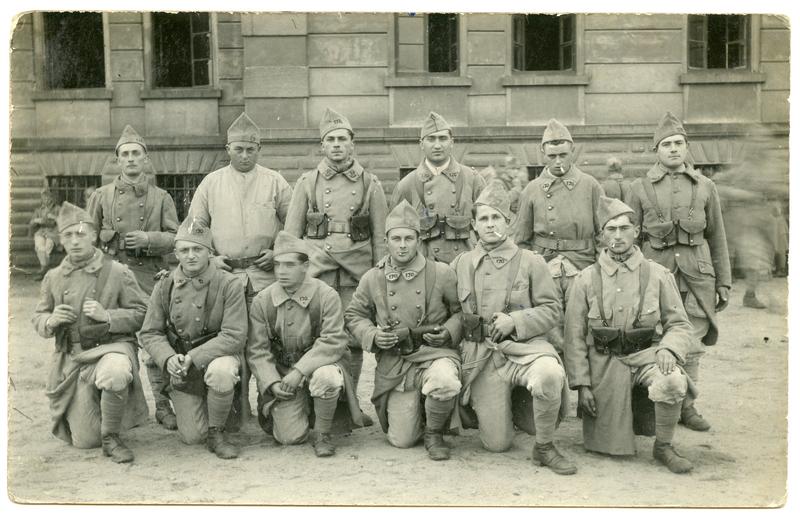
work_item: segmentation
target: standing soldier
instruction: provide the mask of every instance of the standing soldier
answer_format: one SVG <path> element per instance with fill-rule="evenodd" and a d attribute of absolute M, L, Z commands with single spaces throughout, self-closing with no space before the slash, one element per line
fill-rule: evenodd
<path fill-rule="evenodd" d="M 386 234 L 389 256 L 364 275 L 345 313 L 347 327 L 365 349 L 376 354 L 375 386 L 372 398 L 382 427 L 392 445 L 401 448 L 413 447 L 423 434 L 420 394 L 424 396 L 424 442 L 430 458 L 434 460 L 448 460 L 451 452 L 442 439 L 460 391 L 460 358 L 457 348 L 460 341 L 460 306 L 457 295 L 455 274 L 446 264 L 427 259 L 418 251 L 419 231 L 419 217 L 416 210 L 403 199 L 392 211 L 386 221 Z"/>
<path fill-rule="evenodd" d="M 335 449 L 330 436 L 340 394 L 345 393 L 352 424 L 361 427 L 362 417 L 349 369 L 348 335 L 345 331 L 341 303 L 338 292 L 320 280 L 308 276 L 311 247 L 287 232 L 280 232 L 275 242 L 274 258 L 277 282 L 260 292 L 251 305 L 249 331 L 246 354 L 249 365 L 256 378 L 261 400 L 259 410 L 265 418 L 272 418 L 272 435 L 281 444 L 301 444 L 308 438 L 310 395 L 315 416 L 313 449 L 318 457 L 334 456 Z"/>
<path fill-rule="evenodd" d="M 208 449 L 222 459 L 229 459 L 238 457 L 238 449 L 226 440 L 224 431 L 234 397 L 234 388 L 239 379 L 239 355 L 244 347 L 247 334 L 247 314 L 243 287 L 232 274 L 216 268 L 211 261 L 212 244 L 210 231 L 199 223 L 193 223 L 187 219 L 180 228 L 175 238 L 175 254 L 179 262 L 177 269 L 156 284 L 140 334 L 140 340 L 161 369 L 166 369 L 170 376 L 171 398 L 175 406 L 179 435 L 185 444 L 196 444 L 206 439 Z"/>
<path fill-rule="evenodd" d="M 606 196 L 624 201 L 630 196 L 630 183 L 624 177 L 622 173 L 622 162 L 616 155 L 608 158 L 606 163 L 607 169 L 607 175 L 605 179 L 600 182 Z"/>
<path fill-rule="evenodd" d="M 718 334 L 716 314 L 727 306 L 731 281 L 730 263 L 719 198 L 715 184 L 694 169 L 686 160 L 688 152 L 688 140 L 682 123 L 671 113 L 666 112 L 655 132 L 653 142 L 658 161 L 645 175 L 632 183 L 629 203 L 641 228 L 642 250 L 646 258 L 654 260 L 674 273 L 690 321 L 694 327 L 693 342 L 687 353 L 684 369 L 693 382 L 698 382 L 700 356 L 705 352 L 704 345 L 716 344 Z M 681 414 L 681 423 L 692 430 L 707 431 L 711 425 L 695 410 L 693 397 L 686 397 Z"/>
<path fill-rule="evenodd" d="M 464 335 L 461 348 L 463 372 L 462 406 L 470 405 L 476 414 L 481 442 L 486 449 L 495 452 L 506 451 L 512 444 L 514 433 L 514 419 L 512 415 L 512 388 L 522 386 L 532 408 L 532 415 L 535 428 L 534 462 L 559 474 L 574 474 L 577 470 L 574 464 L 562 456 L 552 442 L 560 414 L 566 409 L 568 394 L 566 376 L 557 352 L 544 337 L 558 322 L 560 308 L 556 287 L 541 256 L 520 248 L 507 236 L 510 202 L 504 190 L 492 183 L 475 202 L 472 225 L 480 240 L 474 249 L 456 258 L 451 265 L 456 272 Z"/>
<path fill-rule="evenodd" d="M 41 194 L 41 205 L 35 210 L 32 218 L 29 224 L 29 234 L 33 235 L 35 252 L 40 265 L 40 270 L 34 280 L 41 281 L 46 273 L 51 268 L 50 258 L 52 253 L 59 245 L 58 231 L 56 221 L 59 210 L 59 206 L 55 202 L 49 189 L 44 189 Z"/>
<path fill-rule="evenodd" d="M 515 242 L 521 247 L 542 255 L 549 267 L 551 275 L 557 286 L 563 314 L 570 285 L 579 271 L 595 262 L 595 238 L 600 232 L 596 217 L 599 199 L 603 194 L 603 189 L 596 180 L 573 164 L 575 157 L 573 140 L 567 128 L 555 119 L 550 119 L 542 136 L 541 149 L 547 164 L 541 175 L 527 185 L 523 192 L 514 235 Z M 548 339 L 560 350 L 563 343 L 563 318 Z"/>
<path fill-rule="evenodd" d="M 391 206 L 397 206 L 403 198 L 416 209 L 420 218 L 420 230 L 421 249 L 424 255 L 441 262 L 450 263 L 455 256 L 474 247 L 474 241 L 471 237 L 470 214 L 473 204 L 485 186 L 483 178 L 471 168 L 458 163 L 452 156 L 454 142 L 452 128 L 443 117 L 431 111 L 424 121 L 420 137 L 420 145 L 425 157 L 421 164 L 398 183 L 392 195 Z"/>
<path fill-rule="evenodd" d="M 386 250 L 383 235 L 388 208 L 381 184 L 376 176 L 366 171 L 354 156 L 354 132 L 346 117 L 328 108 L 320 123 L 321 147 L 325 157 L 314 170 L 304 173 L 296 183 L 285 230 L 296 237 L 304 239 L 311 248 L 310 260 L 310 274 L 337 290 L 345 307 L 349 304 L 359 280 L 365 273 L 384 257 Z M 357 388 L 363 361 L 363 349 L 352 336 L 349 343 L 352 356 L 352 375 Z M 366 425 L 372 425 L 372 420 L 365 416 Z"/>
<path fill-rule="evenodd" d="M 215 256 L 213 260 L 217 268 L 233 273 L 239 280 L 245 292 L 245 298 L 248 309 L 256 294 L 274 282 L 272 251 L 274 240 L 281 226 L 286 220 L 292 193 L 289 184 L 278 172 L 258 164 L 260 148 L 260 129 L 246 113 L 242 113 L 228 128 L 226 150 L 230 159 L 230 164 L 211 173 L 202 180 L 193 197 L 187 217 L 210 228 Z M 234 404 L 241 421 L 246 420 L 250 413 L 248 394 L 249 370 L 243 365 L 241 384 L 236 390 L 240 397 Z"/>
<path fill-rule="evenodd" d="M 645 258 L 634 243 L 639 233 L 631 208 L 618 199 L 602 198 L 599 217 L 603 227 L 603 239 L 606 249 L 600 253 L 597 263 L 584 269 L 577 277 L 570 294 L 566 315 L 564 352 L 570 387 L 579 391 L 579 407 L 582 411 L 584 444 L 587 450 L 614 455 L 635 455 L 631 390 L 635 384 L 646 388 L 650 399 L 655 403 L 655 440 L 652 456 L 676 474 L 692 470 L 692 464 L 676 452 L 671 443 L 688 386 L 686 377 L 680 369 L 692 336 L 692 327 L 683 308 L 674 278 L 666 268 Z"/>
<path fill-rule="evenodd" d="M 155 282 L 155 275 L 164 265 L 163 257 L 172 251 L 174 236 L 179 225 L 174 201 L 168 193 L 149 182 L 145 172 L 149 159 L 145 142 L 130 125 L 126 126 L 116 145 L 116 163 L 121 173 L 112 182 L 97 189 L 89 198 L 87 208 L 99 230 L 100 247 L 109 255 L 132 270 L 141 289 L 148 295 L 152 292 Z M 143 356 L 156 408 L 155 419 L 170 431 L 177 428 L 176 419 L 168 398 L 161 393 L 165 382 L 162 373 L 150 356 Z"/>
<path fill-rule="evenodd" d="M 53 434 L 78 448 L 94 448 L 102 445 L 103 453 L 117 463 L 132 462 L 135 456 L 120 439 L 121 431 L 143 423 L 147 417 L 147 409 L 139 377 L 136 337 L 135 333 L 141 326 L 146 310 L 145 296 L 131 270 L 107 257 L 95 247 L 97 232 L 93 219 L 86 211 L 65 201 L 60 210 L 57 221 L 60 237 L 67 255 L 60 265 L 46 273 L 33 319 L 37 333 L 44 338 L 55 337 L 55 352 L 46 385 L 53 425 Z"/>

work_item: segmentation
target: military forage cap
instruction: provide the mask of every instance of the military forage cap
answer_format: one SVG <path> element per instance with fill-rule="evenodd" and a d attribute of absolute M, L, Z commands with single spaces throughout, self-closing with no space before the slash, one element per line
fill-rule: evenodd
<path fill-rule="evenodd" d="M 329 108 L 327 108 L 320 122 L 319 128 L 320 130 L 320 139 L 322 139 L 332 130 L 343 128 L 348 130 L 353 133 L 352 127 L 348 119 L 344 116 Z"/>
<path fill-rule="evenodd" d="M 273 256 L 275 257 L 286 254 L 293 253 L 299 253 L 309 256 L 309 247 L 305 242 L 286 231 L 280 231 L 277 236 L 274 243 Z"/>
<path fill-rule="evenodd" d="M 402 199 L 402 201 L 396 205 L 389 214 L 385 222 L 386 234 L 391 230 L 397 228 L 406 228 L 411 229 L 419 233 L 420 227 L 419 215 L 416 211 L 406 199 Z"/>
<path fill-rule="evenodd" d="M 428 135 L 443 130 L 449 130 L 452 136 L 452 128 L 446 120 L 442 116 L 435 112 L 431 111 L 425 119 L 421 131 L 420 139 L 424 139 Z"/>
<path fill-rule="evenodd" d="M 209 249 L 213 249 L 212 237 L 210 229 L 203 223 L 192 218 L 191 220 L 187 218 L 179 228 L 175 237 L 175 242 L 180 241 L 186 241 L 204 246 Z"/>
<path fill-rule="evenodd" d="M 633 209 L 619 199 L 601 196 L 598 208 L 597 214 L 601 227 L 605 227 L 606 224 L 613 219 L 624 214 L 634 215 Z"/>
<path fill-rule="evenodd" d="M 492 181 L 483 190 L 475 202 L 475 205 L 485 205 L 493 208 L 499 211 L 507 219 L 511 219 L 510 202 L 511 204 L 510 198 L 505 188 L 497 181 Z"/>
<path fill-rule="evenodd" d="M 147 148 L 144 140 L 130 125 L 126 125 L 116 145 L 115 149 L 115 153 L 118 151 L 120 146 L 127 143 L 136 143 L 140 145 L 144 148 L 145 152 L 147 152 Z"/>
<path fill-rule="evenodd" d="M 687 135 L 682 123 L 678 118 L 668 111 L 665 114 L 660 121 L 654 133 L 653 144 L 655 148 L 664 138 L 679 134 L 686 137 Z"/>
<path fill-rule="evenodd" d="M 541 144 L 543 145 L 546 143 L 554 141 L 566 141 L 573 142 L 572 136 L 567 128 L 562 123 L 555 119 L 550 119 L 548 122 L 543 134 Z"/>
<path fill-rule="evenodd" d="M 244 111 L 229 127 L 227 133 L 227 143 L 239 142 L 260 143 L 260 129 L 255 123 Z"/>
<path fill-rule="evenodd" d="M 87 211 L 77 206 L 66 201 L 65 200 L 62 204 L 57 217 L 57 222 L 58 230 L 62 231 L 73 225 L 81 223 L 89 223 L 94 229 L 94 223 L 91 217 Z"/>

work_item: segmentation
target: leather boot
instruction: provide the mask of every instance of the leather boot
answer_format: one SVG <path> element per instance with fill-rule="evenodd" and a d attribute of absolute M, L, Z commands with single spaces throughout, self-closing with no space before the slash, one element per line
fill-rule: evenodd
<path fill-rule="evenodd" d="M 751 294 L 744 294 L 742 304 L 744 308 L 760 309 L 765 309 L 768 307 L 763 303 L 756 297 L 755 293 Z"/>
<path fill-rule="evenodd" d="M 436 461 L 450 459 L 450 450 L 443 438 L 443 430 L 439 430 L 431 429 L 426 427 L 424 434 L 424 445 L 428 453 L 429 459 Z"/>
<path fill-rule="evenodd" d="M 693 465 L 690 461 L 679 454 L 670 443 L 664 443 L 656 440 L 653 447 L 653 456 L 655 460 L 667 466 L 670 471 L 677 474 L 687 473 L 693 469 Z"/>
<path fill-rule="evenodd" d="M 177 420 L 169 401 L 165 400 L 156 402 L 156 408 L 155 417 L 158 423 L 159 423 L 169 430 L 177 430 Z"/>
<path fill-rule="evenodd" d="M 237 447 L 227 441 L 224 432 L 224 428 L 214 427 L 208 427 L 207 443 L 207 447 L 210 452 L 215 453 L 220 459 L 233 459 L 238 457 L 239 451 Z"/>
<path fill-rule="evenodd" d="M 362 411 L 361 413 L 362 417 L 362 423 L 363 427 L 369 427 L 373 425 L 374 423 L 373 419 L 367 414 Z"/>
<path fill-rule="evenodd" d="M 553 442 L 543 444 L 535 443 L 532 456 L 533 462 L 541 466 L 545 466 L 549 468 L 554 472 L 561 475 L 571 475 L 577 473 L 577 466 L 560 454 Z"/>
<path fill-rule="evenodd" d="M 336 449 L 331 440 L 331 437 L 329 433 L 321 433 L 317 434 L 313 445 L 316 457 L 329 457 L 334 455 Z"/>
<path fill-rule="evenodd" d="M 104 455 L 109 456 L 114 463 L 123 463 L 132 462 L 134 459 L 134 454 L 121 440 L 118 434 L 114 433 L 110 433 L 102 436 L 102 447 Z"/>
<path fill-rule="evenodd" d="M 711 427 L 709 423 L 697 412 L 693 405 L 682 408 L 680 420 L 679 422 L 691 430 L 704 432 L 709 430 Z"/>

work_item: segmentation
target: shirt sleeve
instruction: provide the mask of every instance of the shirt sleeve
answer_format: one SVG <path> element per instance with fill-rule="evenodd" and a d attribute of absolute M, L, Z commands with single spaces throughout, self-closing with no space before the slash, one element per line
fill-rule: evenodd
<path fill-rule="evenodd" d="M 189 351 L 188 354 L 198 368 L 205 369 L 215 359 L 219 357 L 238 354 L 244 346 L 247 334 L 246 330 L 247 324 L 247 311 L 244 290 L 237 279 L 232 278 L 224 283 L 223 315 L 218 335 L 204 344 Z"/>
<path fill-rule="evenodd" d="M 274 357 L 271 350 L 271 331 L 268 325 L 264 302 L 272 301 L 271 295 L 266 293 L 257 295 L 251 304 L 249 316 L 249 329 L 245 353 L 247 363 L 252 373 L 256 378 L 259 392 L 263 395 L 269 392 L 269 388 L 275 383 L 281 381 L 281 377 L 277 369 Z"/>
<path fill-rule="evenodd" d="M 705 236 L 709 243 L 716 279 L 716 288 L 723 287 L 731 288 L 731 272 L 728 248 L 724 224 L 721 209 L 719 196 L 715 185 L 712 181 L 707 181 L 711 191 L 706 206 L 706 225 Z"/>
<path fill-rule="evenodd" d="M 55 302 L 51 292 L 51 285 L 52 277 L 50 272 L 48 272 L 41 283 L 38 300 L 32 318 L 32 322 L 36 331 L 41 337 L 46 338 L 54 337 L 54 331 L 50 329 L 46 326 L 46 322 L 52 313 L 55 307 Z"/>
<path fill-rule="evenodd" d="M 165 281 L 160 281 L 156 283 L 149 301 L 142 328 L 139 334 L 139 340 L 142 345 L 154 360 L 160 369 L 164 369 L 167 360 L 176 353 L 170 345 L 166 335 L 167 319 L 168 313 L 164 308 L 162 300 L 162 289 L 164 286 Z"/>
<path fill-rule="evenodd" d="M 279 178 L 277 181 L 277 185 L 278 189 L 276 197 L 276 205 L 277 217 L 285 226 L 293 194 L 292 188 L 283 176 L 279 174 Z"/>
<path fill-rule="evenodd" d="M 328 288 L 319 288 L 317 294 L 321 294 L 321 322 L 320 335 L 314 342 L 312 348 L 293 366 L 308 378 L 315 370 L 324 365 L 333 364 L 340 360 L 347 350 L 348 336 L 344 328 L 344 321 L 341 301 L 337 292 Z"/>
<path fill-rule="evenodd" d="M 448 311 L 449 317 L 443 324 L 451 336 L 453 347 L 457 347 L 463 337 L 463 331 L 461 321 L 461 313 L 462 309 L 458 296 L 456 275 L 454 270 L 448 266 L 443 268 L 443 280 L 442 289 L 444 297 L 444 303 Z"/>
<path fill-rule="evenodd" d="M 148 237 L 149 243 L 147 250 L 149 255 L 162 255 L 170 253 L 173 249 L 175 235 L 178 229 L 179 224 L 175 205 L 173 199 L 168 193 L 164 192 L 161 199 L 161 210 L 160 214 L 161 226 L 161 231 L 150 231 L 146 232 Z"/>
<path fill-rule="evenodd" d="M 110 319 L 109 333 L 129 333 L 133 334 L 141 329 L 147 309 L 147 296 L 140 287 L 134 275 L 129 269 L 125 268 L 122 272 L 121 281 L 122 283 L 119 289 L 118 299 L 117 303 L 118 307 L 113 309 L 107 309 Z"/>

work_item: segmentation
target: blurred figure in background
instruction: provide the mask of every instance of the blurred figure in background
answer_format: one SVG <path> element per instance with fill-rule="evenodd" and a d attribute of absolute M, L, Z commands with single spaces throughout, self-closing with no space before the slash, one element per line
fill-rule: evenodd
<path fill-rule="evenodd" d="M 624 201 L 627 199 L 630 193 L 630 181 L 625 179 L 622 173 L 622 162 L 617 156 L 610 156 L 606 163 L 608 175 L 599 182 L 604 190 L 606 196 Z"/>
<path fill-rule="evenodd" d="M 56 203 L 49 189 L 44 189 L 41 194 L 41 205 L 35 210 L 32 218 L 29 224 L 29 235 L 33 235 L 35 252 L 40 266 L 39 272 L 33 277 L 37 281 L 41 281 L 50 267 L 50 257 L 55 248 L 59 246 L 59 238 L 56 223 L 59 207 Z"/>

